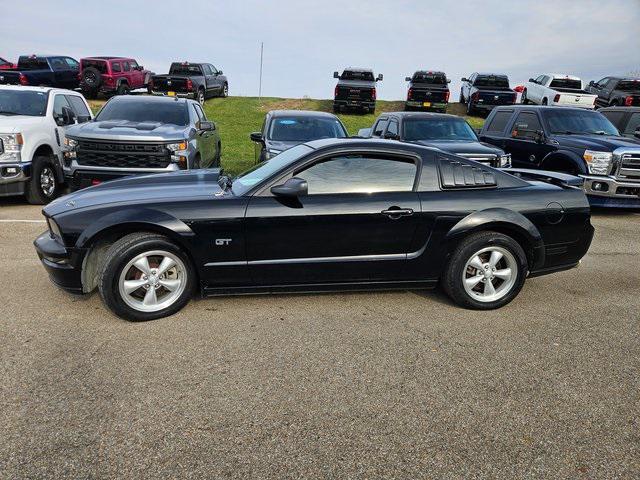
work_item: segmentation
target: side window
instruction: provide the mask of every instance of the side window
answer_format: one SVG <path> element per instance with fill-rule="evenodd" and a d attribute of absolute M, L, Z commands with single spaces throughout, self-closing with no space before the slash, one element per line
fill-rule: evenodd
<path fill-rule="evenodd" d="M 634 134 L 636 130 L 640 127 L 640 112 L 637 112 L 632 114 L 624 132 L 626 134 Z"/>
<path fill-rule="evenodd" d="M 627 112 L 621 111 L 605 111 L 607 112 L 602 112 L 605 117 L 619 130 L 621 130 L 623 120 Z"/>
<path fill-rule="evenodd" d="M 507 111 L 497 111 L 488 125 L 484 133 L 492 133 L 499 134 L 503 133 L 508 122 L 511 117 L 513 110 Z"/>
<path fill-rule="evenodd" d="M 376 136 L 379 137 L 383 134 L 387 124 L 388 120 L 387 118 L 383 118 L 378 120 L 378 121 L 375 125 L 373 131 L 372 136 Z"/>
<path fill-rule="evenodd" d="M 536 131 L 541 130 L 541 124 L 536 114 L 529 112 L 522 112 L 517 117 L 515 122 L 512 136 L 515 138 L 530 140 L 536 136 Z"/>
<path fill-rule="evenodd" d="M 138 65 L 136 61 L 134 60 L 130 60 L 129 63 L 132 69 L 134 69 L 138 67 Z"/>
<path fill-rule="evenodd" d="M 473 84 L 475 82 L 477 75 L 477 73 L 473 73 L 470 77 L 469 79 L 471 84 Z"/>
<path fill-rule="evenodd" d="M 597 82 L 596 85 L 599 89 L 600 88 L 604 87 L 607 83 L 609 79 L 609 77 L 605 77 Z"/>
<path fill-rule="evenodd" d="M 203 111 L 200 105 L 194 104 L 193 103 L 194 109 L 199 120 L 200 121 L 205 121 L 207 120 L 206 116 Z"/>
<path fill-rule="evenodd" d="M 53 113 L 54 117 L 57 117 L 62 115 L 62 111 L 63 107 L 71 108 L 64 94 L 58 94 L 54 96 Z"/>
<path fill-rule="evenodd" d="M 65 57 L 64 60 L 70 69 L 79 69 L 79 62 L 78 62 L 74 59 L 69 57 Z"/>
<path fill-rule="evenodd" d="M 83 117 L 87 120 L 91 119 L 91 115 L 84 102 L 80 97 L 73 95 L 67 95 L 66 98 L 78 118 Z"/>
<path fill-rule="evenodd" d="M 69 68 L 67 64 L 62 58 L 56 57 L 50 59 L 50 63 L 52 70 L 56 71 L 60 71 L 69 70 Z"/>
<path fill-rule="evenodd" d="M 389 134 L 397 136 L 399 135 L 399 125 L 397 121 L 392 119 L 389 124 L 388 128 L 387 129 L 387 134 Z"/>
<path fill-rule="evenodd" d="M 607 90 L 611 90 L 615 88 L 617 86 L 618 80 L 616 79 L 609 79 L 605 87 Z"/>
<path fill-rule="evenodd" d="M 122 71 L 121 64 L 118 62 L 113 62 L 111 66 L 112 68 L 112 72 L 115 73 L 119 73 Z"/>
<path fill-rule="evenodd" d="M 309 194 L 336 194 L 386 192 L 401 192 L 412 191 L 417 171 L 416 165 L 413 161 L 406 159 L 389 157 L 356 155 L 344 155 L 323 160 L 300 172 L 295 175 L 307 181 Z"/>
<path fill-rule="evenodd" d="M 123 69 L 126 73 L 127 72 L 131 71 L 131 64 L 130 66 L 129 62 L 125 61 L 124 63 L 123 61 Z"/>
<path fill-rule="evenodd" d="M 203 67 L 205 75 L 212 75 L 214 74 L 213 70 L 211 66 L 207 64 L 206 63 Z"/>
<path fill-rule="evenodd" d="M 535 79 L 536 83 L 541 84 L 543 82 L 544 76 L 545 75 L 541 75 L 539 76 Z"/>
<path fill-rule="evenodd" d="M 214 74 L 214 75 L 218 73 L 218 71 L 216 67 L 212 65 L 209 65 L 209 66 L 211 70 L 212 74 Z"/>

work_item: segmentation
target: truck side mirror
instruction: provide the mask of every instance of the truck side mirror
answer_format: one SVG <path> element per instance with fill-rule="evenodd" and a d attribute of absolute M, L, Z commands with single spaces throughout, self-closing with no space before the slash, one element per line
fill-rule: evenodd
<path fill-rule="evenodd" d="M 593 87 L 595 86 L 595 82 L 593 80 L 589 82 L 589 86 Z"/>
<path fill-rule="evenodd" d="M 449 84 L 451 81 L 451 79 L 446 79 L 446 83 Z"/>
<path fill-rule="evenodd" d="M 530 77 L 528 81 L 532 83 L 536 83 L 536 80 L 532 78 L 531 79 Z"/>
<path fill-rule="evenodd" d="M 462 77 L 461 80 L 463 82 L 469 82 L 469 81 L 466 77 Z"/>
<path fill-rule="evenodd" d="M 251 141 L 259 143 L 261 143 L 264 141 L 263 136 L 261 132 L 252 132 L 250 135 L 250 137 Z"/>
<path fill-rule="evenodd" d="M 207 121 L 200 121 L 198 126 L 200 131 L 214 131 L 215 129 L 215 125 L 213 122 Z"/>
<path fill-rule="evenodd" d="M 219 75 L 223 75 L 223 71 L 222 70 L 218 70 L 217 74 Z"/>
<path fill-rule="evenodd" d="M 335 71 L 333 73 L 333 78 L 338 79 L 339 79 L 340 75 L 339 77 L 339 72 Z"/>
<path fill-rule="evenodd" d="M 376 77 L 376 81 L 382 81 L 383 79 L 383 74 L 378 74 L 377 79 Z"/>
<path fill-rule="evenodd" d="M 57 126 L 66 126 L 74 124 L 76 117 L 73 111 L 68 107 L 62 107 L 62 113 L 55 119 Z"/>
<path fill-rule="evenodd" d="M 639 127 L 635 130 L 634 135 L 635 137 L 640 139 L 640 127 Z"/>
<path fill-rule="evenodd" d="M 405 81 L 410 82 L 411 82 L 412 78 L 410 77 L 405 77 Z"/>

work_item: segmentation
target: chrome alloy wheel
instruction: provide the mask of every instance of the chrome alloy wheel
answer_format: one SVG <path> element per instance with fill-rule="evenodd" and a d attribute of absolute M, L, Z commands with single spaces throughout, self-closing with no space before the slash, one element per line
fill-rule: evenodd
<path fill-rule="evenodd" d="M 122 299 L 129 307 L 141 312 L 155 312 L 167 308 L 177 301 L 185 290 L 187 283 L 187 270 L 183 262 L 175 255 L 167 251 L 157 250 L 142 253 L 133 258 L 123 269 L 119 279 L 119 292 Z"/>
<path fill-rule="evenodd" d="M 465 266 L 462 276 L 465 291 L 470 297 L 480 302 L 492 302 L 502 299 L 511 291 L 516 282 L 518 275 L 518 267 L 515 257 L 506 249 L 496 246 L 491 246 L 480 250 L 470 257 Z"/>
<path fill-rule="evenodd" d="M 55 177 L 53 170 L 49 167 L 45 166 L 42 170 L 40 174 L 40 187 L 42 192 L 45 196 L 50 197 L 54 194 L 56 186 Z"/>

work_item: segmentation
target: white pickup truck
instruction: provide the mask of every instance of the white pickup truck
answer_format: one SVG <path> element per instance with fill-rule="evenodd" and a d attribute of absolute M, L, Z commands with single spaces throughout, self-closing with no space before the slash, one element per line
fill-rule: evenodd
<path fill-rule="evenodd" d="M 0 196 L 25 195 L 29 203 L 44 204 L 54 199 L 62 189 L 64 181 L 61 147 L 64 143 L 64 131 L 67 126 L 91 120 L 93 116 L 87 102 L 80 93 L 68 90 L 43 87 L 17 86 L 0 86 Z"/>
<path fill-rule="evenodd" d="M 543 74 L 534 79 L 531 77 L 524 87 L 521 98 L 523 104 L 531 103 L 541 105 L 560 106 L 577 107 L 590 109 L 594 109 L 597 96 L 589 93 L 583 89 L 583 84 L 581 79 L 575 76 L 556 74 Z"/>

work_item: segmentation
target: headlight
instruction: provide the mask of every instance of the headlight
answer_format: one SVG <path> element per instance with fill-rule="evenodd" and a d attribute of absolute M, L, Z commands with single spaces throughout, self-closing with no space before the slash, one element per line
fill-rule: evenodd
<path fill-rule="evenodd" d="M 66 137 L 64 142 L 66 146 L 72 149 L 76 148 L 78 146 L 78 142 L 76 140 Z"/>
<path fill-rule="evenodd" d="M 504 168 L 510 168 L 512 164 L 511 163 L 511 155 L 509 154 L 499 155 L 499 167 Z"/>
<path fill-rule="evenodd" d="M 174 143 L 168 144 L 166 145 L 167 149 L 168 149 L 173 152 L 186 150 L 188 148 L 188 144 L 186 140 L 179 143 Z"/>
<path fill-rule="evenodd" d="M 583 156 L 588 165 L 589 173 L 599 175 L 608 175 L 613 156 L 612 152 L 606 152 L 586 150 Z"/>
<path fill-rule="evenodd" d="M 49 228 L 50 234 L 52 238 L 57 238 L 61 240 L 62 240 L 62 235 L 60 230 L 58 226 L 54 220 L 50 218 L 46 218 L 47 222 Z"/>
<path fill-rule="evenodd" d="M 21 160 L 20 152 L 24 143 L 24 139 L 21 133 L 15 134 L 0 134 L 0 162 L 20 162 Z"/>
<path fill-rule="evenodd" d="M 282 152 L 282 150 L 272 149 L 268 149 L 266 152 L 266 158 L 269 159 L 270 159 Z"/>

